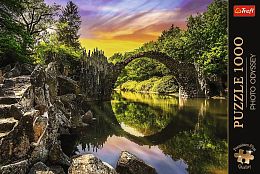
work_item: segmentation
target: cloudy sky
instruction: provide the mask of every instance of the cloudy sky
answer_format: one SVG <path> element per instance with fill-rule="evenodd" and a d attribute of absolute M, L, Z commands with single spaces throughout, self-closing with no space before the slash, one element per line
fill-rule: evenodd
<path fill-rule="evenodd" d="M 207 7 L 213 0 L 73 0 L 74 3 L 78 5 L 82 23 L 80 33 L 81 37 L 80 39 L 83 45 L 88 49 L 92 49 L 96 47 L 103 49 L 108 57 L 109 56 L 116 52 L 121 52 L 130 51 L 140 46 L 144 43 L 152 40 L 156 40 L 162 31 L 168 28 L 173 24 L 185 29 L 186 25 L 186 18 L 191 15 L 205 11 Z M 49 4 L 56 3 L 65 6 L 68 0 L 44 0 Z"/>

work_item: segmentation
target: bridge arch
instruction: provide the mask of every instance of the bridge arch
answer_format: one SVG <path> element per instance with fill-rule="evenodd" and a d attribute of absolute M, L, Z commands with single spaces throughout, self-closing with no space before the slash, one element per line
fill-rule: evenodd
<path fill-rule="evenodd" d="M 116 63 L 111 69 L 112 74 L 111 72 L 112 77 L 110 78 L 111 82 L 110 83 L 111 89 L 113 89 L 117 79 L 123 69 L 131 62 L 136 59 L 140 58 L 144 58 L 144 57 L 156 60 L 165 65 L 175 77 L 177 82 L 179 85 L 179 96 L 183 98 L 205 97 L 205 94 L 200 87 L 197 72 L 195 67 L 193 63 L 183 62 L 176 60 L 169 56 L 164 53 L 152 51 L 148 51 L 150 52 L 141 52 L 131 56 L 128 58 L 121 62 Z"/>

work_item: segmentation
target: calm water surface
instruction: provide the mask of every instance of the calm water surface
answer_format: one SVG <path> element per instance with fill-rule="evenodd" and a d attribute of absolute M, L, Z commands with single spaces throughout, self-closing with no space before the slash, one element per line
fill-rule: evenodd
<path fill-rule="evenodd" d="M 227 139 L 227 101 L 216 99 L 191 99 L 183 100 L 173 96 L 122 92 L 113 94 L 113 100 L 108 102 L 92 103 L 88 103 L 86 107 L 92 110 L 96 119 L 88 128 L 74 131 L 73 135 L 62 137 L 62 145 L 65 152 L 69 155 L 92 153 L 104 161 L 115 167 L 121 151 L 126 150 L 134 154 L 155 168 L 159 174 L 167 174 L 208 173 L 219 173 L 215 171 L 227 173 Z"/>

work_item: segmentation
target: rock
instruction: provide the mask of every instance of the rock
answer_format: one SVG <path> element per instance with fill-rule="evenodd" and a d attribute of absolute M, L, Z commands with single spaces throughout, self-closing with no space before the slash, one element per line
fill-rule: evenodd
<path fill-rule="evenodd" d="M 48 64 L 46 70 L 46 83 L 48 84 L 49 88 L 49 93 L 51 101 L 52 102 L 54 102 L 57 96 L 58 92 L 58 88 L 57 73 L 58 73 L 57 68 L 56 62 L 52 62 Z"/>
<path fill-rule="evenodd" d="M 38 110 L 40 115 L 42 115 L 46 112 L 48 111 L 48 107 L 45 105 L 37 105 L 36 104 L 35 109 Z"/>
<path fill-rule="evenodd" d="M 79 92 L 79 87 L 76 81 L 73 80 L 65 76 L 58 76 L 58 95 L 73 94 L 78 94 Z"/>
<path fill-rule="evenodd" d="M 44 163 L 40 162 L 36 162 L 38 163 L 34 164 L 32 168 L 30 169 L 29 174 L 54 174 L 52 171 L 51 173 L 49 167 L 47 167 Z"/>
<path fill-rule="evenodd" d="M 57 143 L 53 144 L 50 150 L 48 159 L 50 163 L 55 165 L 70 166 L 70 161 L 69 157 L 65 154 L 63 152 L 59 144 Z"/>
<path fill-rule="evenodd" d="M 54 101 L 59 100 L 57 93 L 57 83 L 55 63 L 48 65 L 48 68 L 38 65 L 32 73 L 31 76 L 22 74 L 29 74 L 31 71 L 29 65 L 22 65 L 20 70 L 18 64 L 10 71 L 3 70 L 8 77 L 8 79 L 3 78 L 3 83 L 0 84 L 0 90 L 4 86 L 3 96 L 0 96 L 0 100 L 4 105 L 0 105 L 0 125 L 3 125 L 0 130 L 0 174 L 4 173 L 7 174 L 19 174 L 28 173 L 30 169 L 28 167 L 40 161 L 55 166 L 47 166 L 43 163 L 38 164 L 29 172 L 33 173 L 64 174 L 64 170 L 58 165 L 66 166 L 70 166 L 70 160 L 61 150 L 58 139 L 61 128 L 65 132 L 70 126 L 70 109 L 65 108 L 62 102 L 58 104 Z M 72 98 L 76 96 L 70 95 L 65 99 L 69 103 Z M 68 112 L 69 118 L 64 115 Z M 14 90 L 14 95 L 9 92 Z M 18 77 L 11 77 L 20 74 Z M 28 160 L 26 162 L 20 160 Z M 44 169 L 41 173 L 40 169 Z M 18 69 L 21 71 L 18 73 Z M 21 161 L 16 163 L 16 161 Z"/>
<path fill-rule="evenodd" d="M 3 174 L 26 174 L 28 172 L 29 168 L 29 164 L 28 160 L 23 160 L 25 161 L 21 161 L 11 164 L 9 164 L 5 166 L 1 166 L 0 169 L 0 173 Z"/>
<path fill-rule="evenodd" d="M 40 116 L 35 117 L 35 120 L 33 124 L 34 140 L 35 143 L 39 143 L 41 140 L 41 139 L 47 130 L 48 126 L 48 117 L 42 115 L 38 115 Z"/>
<path fill-rule="evenodd" d="M 5 74 L 7 72 L 11 71 L 12 68 L 10 64 L 8 65 L 3 68 L 2 69 L 3 74 Z"/>
<path fill-rule="evenodd" d="M 22 116 L 23 118 L 23 113 L 20 108 L 19 108 L 15 105 L 11 105 L 10 111 L 10 115 L 16 119 L 16 120 L 20 120 L 21 118 Z"/>
<path fill-rule="evenodd" d="M 21 69 L 20 64 L 16 63 L 18 64 L 15 64 L 14 68 L 13 68 L 8 72 L 5 73 L 4 76 L 6 78 L 16 77 L 20 75 L 21 75 Z"/>
<path fill-rule="evenodd" d="M 49 169 L 50 167 L 50 171 L 51 171 L 55 174 L 65 174 L 64 169 L 60 166 L 50 166 Z"/>
<path fill-rule="evenodd" d="M 34 101 L 36 105 L 47 105 L 46 98 L 45 100 L 46 95 L 44 89 L 41 87 L 35 87 L 34 90 L 34 95 L 35 93 L 34 98 L 35 101 Z"/>
<path fill-rule="evenodd" d="M 29 174 L 65 174 L 65 173 L 62 167 L 60 166 L 52 166 L 48 167 L 48 166 L 41 162 L 36 162 L 38 163 L 34 164 L 32 168 L 30 169 Z"/>
<path fill-rule="evenodd" d="M 120 156 L 118 162 L 117 161 L 116 171 L 121 174 L 157 174 L 156 170 L 152 167 L 151 166 L 146 164 L 145 162 L 138 158 L 134 155 L 126 151 L 123 151 Z"/>
<path fill-rule="evenodd" d="M 76 99 L 76 95 L 74 94 L 65 94 L 67 95 L 63 95 L 59 96 L 61 101 L 61 102 L 66 103 L 68 103 Z"/>
<path fill-rule="evenodd" d="M 69 166 L 68 174 L 117 174 L 117 173 L 114 168 L 112 168 L 104 163 L 99 159 L 93 155 L 91 154 L 85 154 L 87 155 L 78 156 L 72 159 L 72 163 L 70 167 Z"/>
<path fill-rule="evenodd" d="M 2 84 L 4 80 L 3 73 L 3 72 L 0 68 L 0 84 Z"/>
<path fill-rule="evenodd" d="M 93 114 L 90 110 L 88 111 L 83 115 L 82 116 L 81 118 L 83 123 L 87 123 L 87 124 L 92 122 L 93 118 Z"/>
<path fill-rule="evenodd" d="M 46 74 L 44 69 L 41 65 L 37 65 L 33 72 L 32 71 L 31 78 L 31 84 L 35 87 L 44 87 L 46 80 Z"/>
<path fill-rule="evenodd" d="M 21 64 L 21 74 L 24 75 L 29 75 L 33 72 L 34 68 L 34 66 L 30 64 L 24 63 L 25 64 Z"/>
<path fill-rule="evenodd" d="M 4 86 L 3 84 L 3 88 L 11 88 L 15 86 L 15 81 L 11 79 L 5 79 L 3 82 Z"/>
<path fill-rule="evenodd" d="M 19 102 L 20 105 L 26 110 L 30 110 L 32 107 L 33 109 L 34 103 L 35 105 L 34 101 L 35 97 L 33 87 L 31 86 L 24 92 L 23 96 Z"/>

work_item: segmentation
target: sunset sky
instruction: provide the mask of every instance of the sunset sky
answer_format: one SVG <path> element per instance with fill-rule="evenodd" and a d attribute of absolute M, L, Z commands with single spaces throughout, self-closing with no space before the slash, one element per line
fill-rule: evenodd
<path fill-rule="evenodd" d="M 83 46 L 87 49 L 92 49 L 97 47 L 105 51 L 105 55 L 109 57 L 116 52 L 121 52 L 130 51 L 140 46 L 144 43 L 152 40 L 156 40 L 162 31 L 168 28 L 173 24 L 182 28 L 185 28 L 186 24 L 186 18 L 191 15 L 205 11 L 207 7 L 213 0 L 73 0 L 74 3 L 78 5 L 82 23 L 80 33 L 80 40 Z M 65 6 L 68 0 L 44 0 L 49 4 L 56 3 Z"/>

